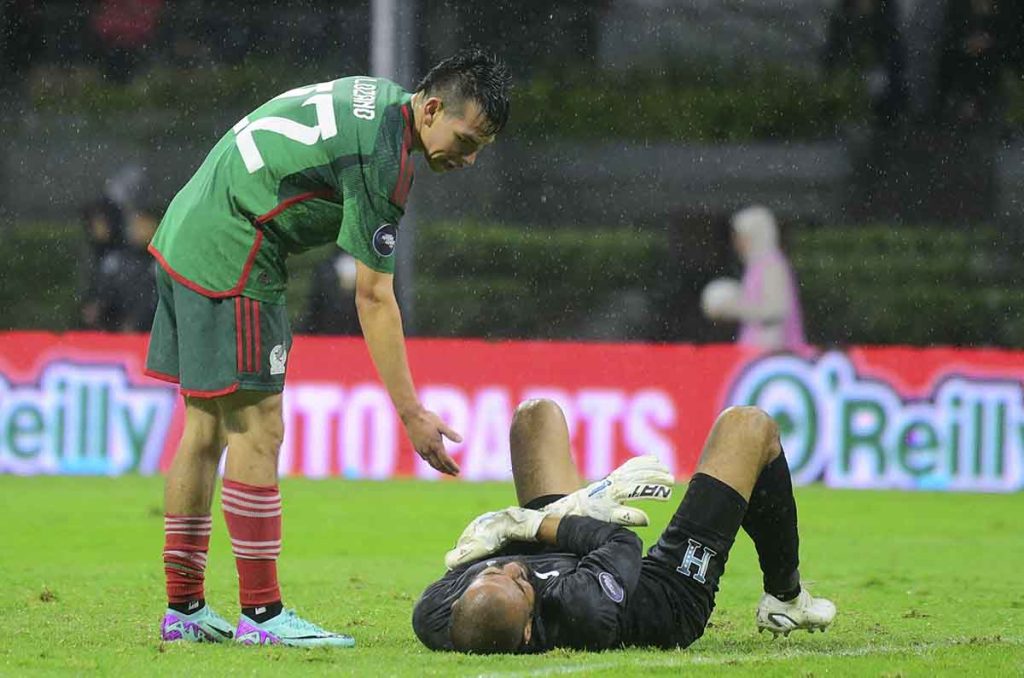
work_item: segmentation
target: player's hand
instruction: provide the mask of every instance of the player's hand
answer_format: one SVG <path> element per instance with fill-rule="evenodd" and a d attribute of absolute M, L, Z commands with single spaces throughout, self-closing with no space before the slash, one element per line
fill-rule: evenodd
<path fill-rule="evenodd" d="M 602 480 L 591 484 L 543 508 L 544 513 L 557 516 L 571 515 L 584 516 L 622 525 L 645 526 L 650 522 L 647 514 L 639 508 L 624 506 L 623 502 L 637 500 L 652 500 L 667 501 L 671 498 L 672 490 L 675 480 L 668 468 L 653 454 L 630 459 Z"/>
<path fill-rule="evenodd" d="M 495 553 L 511 541 L 536 541 L 537 533 L 546 514 L 538 511 L 516 507 L 510 507 L 504 510 L 485 513 L 477 517 L 463 531 L 454 549 L 448 552 L 445 557 L 445 564 L 448 569 L 453 569 L 459 566 Z"/>
<path fill-rule="evenodd" d="M 434 413 L 421 408 L 419 411 L 407 417 L 402 417 L 408 435 L 417 453 L 433 468 L 448 475 L 457 475 L 460 470 L 458 466 L 445 450 L 443 436 L 456 443 L 463 441 L 461 435 L 450 428 Z"/>

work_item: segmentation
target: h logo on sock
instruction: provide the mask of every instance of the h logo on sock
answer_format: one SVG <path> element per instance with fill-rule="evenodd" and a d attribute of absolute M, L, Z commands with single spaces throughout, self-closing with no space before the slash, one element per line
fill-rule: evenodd
<path fill-rule="evenodd" d="M 706 547 L 693 539 L 688 539 L 688 548 L 680 566 L 676 568 L 679 573 L 691 578 L 702 584 L 706 584 L 706 575 L 711 559 L 717 552 Z M 691 567 L 697 565 L 697 572 L 691 572 Z M 701 553 L 698 557 L 698 549 Z"/>

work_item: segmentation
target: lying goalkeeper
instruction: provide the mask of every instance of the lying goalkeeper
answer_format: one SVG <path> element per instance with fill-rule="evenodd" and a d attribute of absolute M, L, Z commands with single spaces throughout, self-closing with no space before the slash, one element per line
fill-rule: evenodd
<path fill-rule="evenodd" d="M 430 649 L 475 652 L 537 652 L 559 647 L 599 650 L 628 646 L 687 647 L 703 634 L 735 535 L 741 526 L 752 537 L 759 557 L 765 590 L 755 614 L 758 628 L 779 635 L 798 629 L 824 630 L 835 617 L 835 605 L 802 589 L 798 571 L 797 516 L 789 471 L 773 420 L 760 410 L 752 407 L 731 408 L 722 413 L 713 427 L 684 498 L 656 545 L 643 557 L 641 539 L 620 525 L 647 525 L 647 516 L 639 509 L 621 504 L 636 499 L 669 499 L 674 478 L 654 457 L 635 457 L 601 481 L 579 490 L 581 484 L 570 454 L 568 430 L 561 410 L 553 402 L 535 399 L 518 408 L 510 431 L 512 472 L 520 506 L 486 514 L 471 522 L 445 560 L 450 572 L 427 588 L 413 610 L 413 627 L 420 640 Z"/>

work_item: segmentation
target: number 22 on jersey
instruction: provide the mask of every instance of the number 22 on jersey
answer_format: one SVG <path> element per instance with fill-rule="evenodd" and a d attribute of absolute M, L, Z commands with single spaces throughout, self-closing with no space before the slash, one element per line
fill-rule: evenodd
<path fill-rule="evenodd" d="M 258 131 L 272 132 L 307 146 L 312 145 L 319 141 L 332 138 L 338 133 L 331 91 L 335 82 L 331 81 L 294 89 L 280 95 L 274 99 L 280 99 L 306 96 L 312 93 L 301 105 L 315 107 L 317 122 L 311 127 L 283 117 L 269 116 L 251 122 L 247 115 L 233 127 L 237 147 L 249 173 L 253 173 L 265 166 L 264 160 L 256 144 L 254 133 Z"/>

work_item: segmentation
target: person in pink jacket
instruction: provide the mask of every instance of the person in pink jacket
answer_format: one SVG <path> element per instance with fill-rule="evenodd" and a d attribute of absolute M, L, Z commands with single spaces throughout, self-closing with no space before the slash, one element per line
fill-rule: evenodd
<path fill-rule="evenodd" d="M 705 304 L 705 311 L 710 319 L 738 321 L 739 325 L 738 344 L 766 352 L 782 351 L 801 352 L 806 348 L 797 282 L 793 270 L 778 244 L 778 229 L 774 215 L 767 207 L 751 206 L 736 212 L 731 219 L 733 243 L 744 266 L 743 277 L 736 295 L 727 295 L 710 304 Z"/>

